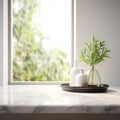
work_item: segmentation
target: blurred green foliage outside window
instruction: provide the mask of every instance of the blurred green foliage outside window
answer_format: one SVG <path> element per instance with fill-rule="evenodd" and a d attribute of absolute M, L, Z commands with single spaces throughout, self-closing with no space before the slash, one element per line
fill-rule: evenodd
<path fill-rule="evenodd" d="M 33 23 L 33 19 L 37 13 L 38 15 L 39 13 L 39 20 L 36 21 L 40 21 L 40 13 L 42 5 L 40 1 L 41 0 L 13 0 L 13 23 L 12 21 L 13 27 L 13 31 L 12 42 L 13 46 L 12 50 L 13 62 L 13 75 L 12 77 L 13 81 L 67 81 L 69 78 L 70 66 L 70 62 L 68 62 L 67 55 L 62 49 L 58 48 L 54 48 L 46 49 L 44 43 L 45 39 L 47 39 L 49 43 L 49 37 L 51 36 L 46 36 L 43 30 L 42 29 L 41 24 L 35 24 Z"/>

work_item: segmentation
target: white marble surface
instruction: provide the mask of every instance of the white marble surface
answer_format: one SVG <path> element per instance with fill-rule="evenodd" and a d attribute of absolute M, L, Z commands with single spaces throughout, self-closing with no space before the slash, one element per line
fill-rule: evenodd
<path fill-rule="evenodd" d="M 0 113 L 120 113 L 120 88 L 109 88 L 108 92 L 106 93 L 79 93 L 69 92 L 63 91 L 59 85 L 10 85 L 12 86 L 4 87 L 0 87 Z"/>

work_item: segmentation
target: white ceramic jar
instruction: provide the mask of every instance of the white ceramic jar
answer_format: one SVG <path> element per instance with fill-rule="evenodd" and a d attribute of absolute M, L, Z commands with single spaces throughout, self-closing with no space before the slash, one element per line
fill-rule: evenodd
<path fill-rule="evenodd" d="M 87 75 L 84 74 L 84 70 L 82 69 L 80 69 L 80 73 L 76 75 L 75 80 L 75 86 L 80 87 L 87 87 L 88 86 L 87 79 Z"/>
<path fill-rule="evenodd" d="M 80 70 L 77 65 L 77 60 L 75 59 L 74 63 L 74 67 L 72 68 L 70 72 L 70 76 L 69 85 L 71 86 L 75 86 L 75 78 L 78 73 L 79 75 Z"/>

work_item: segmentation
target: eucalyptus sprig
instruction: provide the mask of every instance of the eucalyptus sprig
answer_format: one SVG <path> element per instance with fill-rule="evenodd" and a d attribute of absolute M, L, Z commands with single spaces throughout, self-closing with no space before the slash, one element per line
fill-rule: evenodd
<path fill-rule="evenodd" d="M 88 44 L 89 43 L 85 43 L 86 47 L 81 50 L 80 59 L 82 61 L 87 64 L 91 66 L 93 66 L 105 60 L 105 58 L 109 58 L 110 57 L 109 54 L 110 50 L 106 48 L 106 44 L 105 41 L 101 41 L 97 40 L 93 35 L 93 37 L 92 41 Z"/>

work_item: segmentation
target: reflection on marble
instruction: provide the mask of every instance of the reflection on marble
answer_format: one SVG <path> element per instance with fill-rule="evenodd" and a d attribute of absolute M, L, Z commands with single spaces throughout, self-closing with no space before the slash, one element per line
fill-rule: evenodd
<path fill-rule="evenodd" d="M 62 90 L 59 85 L 10 85 L 12 86 L 4 87 L 0 87 L 0 113 L 120 113 L 120 89 L 116 88 L 110 88 L 107 93 L 81 93 L 67 92 Z"/>

